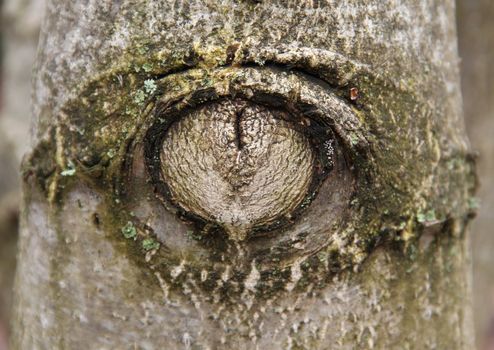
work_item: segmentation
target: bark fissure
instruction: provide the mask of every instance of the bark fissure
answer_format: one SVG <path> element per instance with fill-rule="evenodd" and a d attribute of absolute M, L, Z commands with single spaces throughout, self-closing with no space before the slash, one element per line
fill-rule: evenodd
<path fill-rule="evenodd" d="M 241 125 L 243 113 L 243 108 L 241 109 L 236 111 L 235 116 L 235 143 L 238 150 L 240 151 L 244 148 L 244 144 L 242 139 L 243 137 L 242 129 Z"/>

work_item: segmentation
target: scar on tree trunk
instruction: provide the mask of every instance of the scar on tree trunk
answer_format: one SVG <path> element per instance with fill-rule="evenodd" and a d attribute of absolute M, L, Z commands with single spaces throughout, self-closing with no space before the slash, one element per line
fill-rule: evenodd
<path fill-rule="evenodd" d="M 357 0 L 339 2 L 308 1 L 289 3 L 247 1 L 164 3 L 102 1 L 81 13 L 79 2 L 53 1 L 49 4 L 36 71 L 33 146 L 23 165 L 24 194 L 14 330 L 14 348 L 142 348 L 287 349 L 364 348 L 393 349 L 472 349 L 467 223 L 473 214 L 472 198 L 476 185 L 474 163 L 465 134 L 461 113 L 453 3 L 446 1 L 398 3 Z"/>

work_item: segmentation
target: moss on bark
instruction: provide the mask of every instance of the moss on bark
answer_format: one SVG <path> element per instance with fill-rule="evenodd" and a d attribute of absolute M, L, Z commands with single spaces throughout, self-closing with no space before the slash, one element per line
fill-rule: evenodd
<path fill-rule="evenodd" d="M 450 2 L 425 1 L 408 3 L 356 0 L 343 3 L 330 1 L 264 2 L 231 1 L 147 2 L 90 2 L 81 14 L 78 2 L 50 2 L 38 67 L 35 102 L 37 143 L 24 165 L 26 201 L 24 205 L 16 323 L 18 347 L 77 348 L 90 341 L 90 346 L 197 348 L 329 348 L 428 348 L 469 349 L 472 341 L 469 309 L 468 254 L 464 229 L 471 213 L 469 202 L 475 186 L 474 165 L 464 133 L 460 110 L 453 12 Z M 271 238 L 238 244 L 218 234 L 203 236 L 156 197 L 145 166 L 149 130 L 173 111 L 223 96 L 237 95 L 265 103 L 265 96 L 328 122 L 340 141 L 343 167 L 331 178 L 338 189 L 319 190 L 300 219 Z M 332 216 L 323 211 L 334 207 Z"/>

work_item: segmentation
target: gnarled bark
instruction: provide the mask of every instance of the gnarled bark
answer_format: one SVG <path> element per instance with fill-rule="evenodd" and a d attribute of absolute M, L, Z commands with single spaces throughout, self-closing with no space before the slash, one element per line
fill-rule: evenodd
<path fill-rule="evenodd" d="M 311 1 L 266 1 L 100 2 L 49 2 L 37 72 L 33 148 L 24 165 L 25 202 L 23 207 L 15 325 L 16 348 L 177 348 L 218 349 L 293 348 L 470 349 L 473 341 L 469 303 L 469 257 L 465 232 L 475 180 L 461 113 L 453 6 L 447 1 Z M 297 183 L 287 191 L 285 208 L 260 215 L 250 198 L 267 187 L 250 177 L 269 169 L 267 179 L 278 169 L 273 164 L 257 162 L 239 152 L 245 131 L 236 106 L 232 113 L 217 107 L 240 100 L 269 125 L 283 125 L 276 144 L 287 154 L 284 159 L 276 151 L 271 159 L 297 161 L 297 155 L 287 153 L 301 148 L 314 157 L 309 172 L 301 161 L 268 183 L 275 190 L 258 196 L 270 206 L 283 194 L 283 184 Z M 230 151 L 238 154 L 231 172 L 215 167 L 210 154 L 222 154 L 231 162 Z M 225 182 L 250 186 L 247 198 L 241 186 L 221 187 L 211 174 L 220 174 Z M 216 206 L 221 193 L 238 206 L 239 213 L 232 213 L 232 205 Z M 256 145 L 256 133 L 250 141 L 257 152 L 270 149 L 271 142 Z M 186 172 L 176 154 L 186 155 L 191 149 Z M 211 138 L 211 129 L 200 138 L 202 125 L 215 130 L 218 140 Z M 192 182 L 195 168 L 211 170 Z M 203 200 L 208 186 L 215 200 Z M 194 115 L 194 128 L 186 123 Z"/>

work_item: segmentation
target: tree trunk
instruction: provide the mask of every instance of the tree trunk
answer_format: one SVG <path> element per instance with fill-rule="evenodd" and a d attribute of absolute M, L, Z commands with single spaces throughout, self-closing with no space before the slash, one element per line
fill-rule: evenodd
<path fill-rule="evenodd" d="M 448 1 L 316 1 L 100 1 L 50 1 L 42 32 L 35 84 L 32 150 L 23 165 L 24 191 L 14 325 L 14 348 L 263 349 L 473 349 L 473 333 L 470 309 L 470 265 L 466 225 L 473 211 L 474 167 L 463 125 L 453 4 Z"/>

